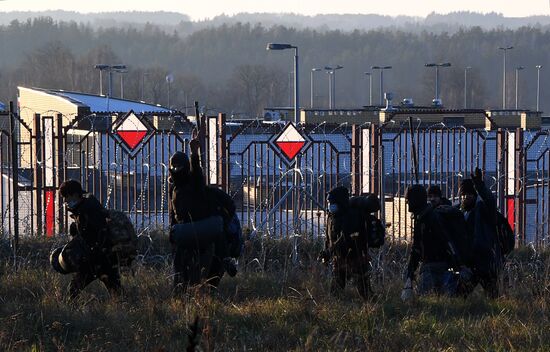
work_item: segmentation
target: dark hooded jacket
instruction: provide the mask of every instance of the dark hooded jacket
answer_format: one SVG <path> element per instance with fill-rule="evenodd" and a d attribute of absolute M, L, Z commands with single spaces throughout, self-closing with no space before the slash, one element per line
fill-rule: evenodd
<path fill-rule="evenodd" d="M 469 211 L 465 211 L 465 216 L 467 229 L 473 241 L 472 247 L 473 251 L 472 255 L 473 261 L 472 265 L 475 270 L 488 273 L 493 272 L 498 269 L 502 262 L 502 257 L 498 243 L 496 222 L 497 218 L 496 200 L 489 189 L 485 185 L 483 181 L 472 181 L 478 196 L 474 208 Z"/>
<path fill-rule="evenodd" d="M 349 199 L 348 190 L 344 187 L 337 187 L 329 192 L 328 197 L 329 202 L 338 205 L 338 210 L 335 214 L 329 213 L 327 221 L 327 233 L 325 247 L 332 256 L 349 259 L 355 259 L 361 257 L 366 257 L 368 248 L 365 218 L 362 215 L 360 209 L 349 207 Z"/>
<path fill-rule="evenodd" d="M 84 194 L 82 199 L 71 212 L 72 213 L 71 217 L 75 220 L 75 222 L 71 229 L 71 235 L 77 235 L 81 236 L 92 250 L 108 247 L 107 218 L 107 213 L 105 209 L 92 194 Z"/>
<path fill-rule="evenodd" d="M 191 154 L 191 159 L 189 171 L 181 174 L 171 175 L 169 179 L 169 209 L 170 225 L 181 223 L 186 223 L 199 220 L 206 218 L 211 215 L 210 203 L 207 198 L 205 181 L 203 172 L 198 154 Z"/>
<path fill-rule="evenodd" d="M 446 228 L 447 225 L 438 213 L 430 206 L 426 204 L 424 209 L 416 215 L 414 224 L 412 249 L 407 270 L 407 277 L 412 278 L 420 262 L 425 264 L 430 263 L 443 262 L 448 263 L 449 267 L 457 269 L 463 264 L 456 248 L 451 239 L 451 235 Z"/>

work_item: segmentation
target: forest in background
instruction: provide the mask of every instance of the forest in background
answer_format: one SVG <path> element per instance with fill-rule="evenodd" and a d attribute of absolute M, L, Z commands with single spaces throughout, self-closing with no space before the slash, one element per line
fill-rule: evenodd
<path fill-rule="evenodd" d="M 302 106 L 309 106 L 311 68 L 340 65 L 345 67 L 336 73 L 336 107 L 358 107 L 368 103 L 368 73 L 372 65 L 390 65 L 394 68 L 384 74 L 384 90 L 393 92 L 396 101 L 411 97 L 417 105 L 429 105 L 434 94 L 435 71 L 423 66 L 430 62 L 452 62 L 452 67 L 440 70 L 440 97 L 447 108 L 463 107 L 464 68 L 468 66 L 468 106 L 483 108 L 500 108 L 502 98 L 502 53 L 498 46 L 513 45 L 507 56 L 508 108 L 515 105 L 515 66 L 525 66 L 519 76 L 519 108 L 535 109 L 537 65 L 541 65 L 541 109 L 549 108 L 550 87 L 545 87 L 549 77 L 550 33 L 542 18 L 538 25 L 509 28 L 485 29 L 479 26 L 463 26 L 453 31 L 432 31 L 428 23 L 414 31 L 397 28 L 356 30 L 297 28 L 293 26 L 225 21 L 188 22 L 184 15 L 181 22 L 169 27 L 146 22 L 138 26 L 100 26 L 74 21 L 56 20 L 51 17 L 39 17 L 23 21 L 15 20 L 0 26 L 0 101 L 15 100 L 18 85 L 95 93 L 99 93 L 99 72 L 93 68 L 95 64 L 126 64 L 130 70 L 124 76 L 124 97 L 166 105 L 168 101 L 167 75 L 172 74 L 174 79 L 170 89 L 170 106 L 180 110 L 196 100 L 212 111 L 222 111 L 235 116 L 258 116 L 265 106 L 287 106 L 291 104 L 293 51 L 266 51 L 267 42 L 290 43 L 299 47 L 300 63 L 300 94 Z M 328 75 L 323 71 L 314 74 L 315 107 L 328 107 Z M 379 101 L 378 75 L 373 73 L 373 102 Z M 120 76 L 114 73 L 113 96 L 120 96 Z M 203 28 L 185 32 L 186 22 L 190 27 L 201 23 Z M 178 18 L 172 16 L 168 22 L 176 22 Z"/>

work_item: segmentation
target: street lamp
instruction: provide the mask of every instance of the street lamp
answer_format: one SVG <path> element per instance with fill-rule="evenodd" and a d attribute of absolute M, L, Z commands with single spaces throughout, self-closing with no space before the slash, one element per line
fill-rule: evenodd
<path fill-rule="evenodd" d="M 170 73 L 166 76 L 167 88 L 167 106 L 170 110 L 170 87 L 174 80 L 174 75 L 171 73 Z"/>
<path fill-rule="evenodd" d="M 518 110 L 518 87 L 519 75 L 519 71 L 524 69 L 524 67 L 522 66 L 517 66 L 515 70 L 515 109 Z"/>
<path fill-rule="evenodd" d="M 103 95 L 103 83 L 102 72 L 110 69 L 110 65 L 102 64 L 96 64 L 94 67 L 94 68 L 99 70 L 99 77 L 100 95 Z"/>
<path fill-rule="evenodd" d="M 124 99 L 124 85 L 123 80 L 124 74 L 128 72 L 127 67 L 126 65 L 115 65 L 111 66 L 111 68 L 113 71 L 120 74 L 120 93 L 121 99 Z"/>
<path fill-rule="evenodd" d="M 299 107 L 299 81 L 298 77 L 299 73 L 298 68 L 299 68 L 298 61 L 298 47 L 290 44 L 268 43 L 266 49 L 267 50 L 279 50 L 294 49 L 294 113 L 295 123 L 297 124 L 299 121 L 298 111 Z"/>
<path fill-rule="evenodd" d="M 468 108 L 467 101 L 467 72 L 473 67 L 468 66 L 464 68 L 464 109 L 466 109 Z"/>
<path fill-rule="evenodd" d="M 505 110 L 506 108 L 506 52 L 514 48 L 513 46 L 509 46 L 505 47 L 499 47 L 498 49 L 503 51 L 503 85 L 502 96 L 503 100 L 502 105 L 502 109 Z"/>
<path fill-rule="evenodd" d="M 311 83 L 310 91 L 311 97 L 310 104 L 310 108 L 313 109 L 314 105 L 314 82 L 313 80 L 314 72 L 318 72 L 322 70 L 321 68 L 313 68 L 311 69 L 310 78 L 310 85 Z"/>
<path fill-rule="evenodd" d="M 144 71 L 142 74 L 142 79 L 141 96 L 141 101 L 144 101 L 145 91 L 145 76 L 149 75 L 149 73 Z"/>
<path fill-rule="evenodd" d="M 371 69 L 374 70 L 380 70 L 380 106 L 382 106 L 384 105 L 383 96 L 383 71 L 388 69 L 392 69 L 392 66 L 371 66 Z"/>
<path fill-rule="evenodd" d="M 429 63 L 425 64 L 425 67 L 435 67 L 436 76 L 435 87 L 435 96 L 434 103 L 439 103 L 439 68 L 442 67 L 450 67 L 452 63 L 447 62 L 445 63 Z"/>
<path fill-rule="evenodd" d="M 335 84 L 336 70 L 342 69 L 344 67 L 340 65 L 336 65 L 335 67 L 327 66 L 325 66 L 325 69 L 329 75 L 329 109 L 331 109 L 335 108 L 335 91 L 336 93 Z"/>
<path fill-rule="evenodd" d="M 110 65 L 109 70 L 108 68 L 109 76 L 109 97 L 112 97 L 112 72 L 122 72 L 126 70 L 126 65 L 118 64 L 116 65 Z"/>
<path fill-rule="evenodd" d="M 537 91 L 536 106 L 536 110 L 537 112 L 540 111 L 539 100 L 540 102 L 540 70 L 542 67 L 542 65 L 538 65 L 536 66 L 537 70 Z"/>
<path fill-rule="evenodd" d="M 364 72 L 365 75 L 368 76 L 369 80 L 369 106 L 372 106 L 372 73 L 370 72 Z"/>

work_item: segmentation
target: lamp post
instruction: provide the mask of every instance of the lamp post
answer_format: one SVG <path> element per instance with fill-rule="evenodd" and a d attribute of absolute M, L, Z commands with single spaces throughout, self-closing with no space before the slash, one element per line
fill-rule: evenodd
<path fill-rule="evenodd" d="M 435 96 L 434 100 L 435 102 L 439 102 L 439 68 L 442 67 L 450 67 L 452 63 L 446 62 L 444 63 L 429 63 L 425 64 L 425 67 L 435 67 L 436 76 L 435 85 Z"/>
<path fill-rule="evenodd" d="M 380 72 L 380 106 L 383 106 L 384 104 L 383 79 L 383 74 L 384 70 L 392 69 L 392 66 L 371 66 L 371 69 L 374 70 L 379 70 Z"/>
<path fill-rule="evenodd" d="M 170 73 L 166 76 L 167 88 L 167 105 L 169 109 L 171 108 L 170 105 L 170 87 L 174 80 L 174 77 L 172 73 Z"/>
<path fill-rule="evenodd" d="M 128 72 L 127 67 L 128 66 L 120 64 L 118 65 L 112 65 L 111 68 L 110 72 L 113 71 L 120 74 L 120 91 L 121 99 L 123 99 L 124 98 L 123 75 Z M 111 81 L 110 84 L 111 86 Z"/>
<path fill-rule="evenodd" d="M 99 79 L 100 95 L 103 95 L 103 83 L 102 72 L 110 69 L 110 65 L 102 64 L 97 64 L 93 67 L 98 70 L 99 70 Z"/>
<path fill-rule="evenodd" d="M 344 67 L 340 65 L 336 65 L 335 67 L 329 66 L 325 66 L 325 70 L 327 70 L 327 74 L 329 74 L 329 109 L 331 109 L 335 108 L 335 93 L 336 91 L 335 86 L 336 70 L 342 69 Z"/>
<path fill-rule="evenodd" d="M 149 75 L 149 73 L 144 71 L 142 74 L 142 79 L 141 96 L 141 101 L 144 101 L 145 93 L 145 76 Z"/>
<path fill-rule="evenodd" d="M 512 49 L 515 47 L 511 46 L 508 46 L 504 47 L 499 47 L 498 49 L 503 51 L 503 83 L 502 98 L 503 100 L 502 105 L 502 109 L 505 110 L 506 108 L 506 55 L 507 51 Z"/>
<path fill-rule="evenodd" d="M 299 78 L 298 63 L 298 47 L 290 44 L 268 43 L 266 49 L 269 50 L 279 50 L 294 49 L 294 115 L 295 123 L 299 123 L 300 119 L 298 115 L 299 103 L 299 81 L 298 76 Z"/>
<path fill-rule="evenodd" d="M 321 68 L 313 68 L 311 69 L 310 78 L 310 91 L 311 97 L 310 104 L 310 108 L 313 109 L 314 105 L 314 82 L 313 80 L 314 76 L 314 72 L 318 72 L 321 71 Z"/>
<path fill-rule="evenodd" d="M 519 75 L 519 71 L 524 69 L 524 67 L 523 66 L 519 66 L 515 68 L 515 109 L 518 110 L 518 89 Z"/>
<path fill-rule="evenodd" d="M 536 106 L 536 110 L 537 112 L 540 111 L 540 104 L 539 106 L 540 98 L 540 70 L 542 67 L 542 65 L 538 65 L 536 66 L 537 70 L 537 91 Z"/>
<path fill-rule="evenodd" d="M 467 73 L 471 68 L 472 67 L 468 66 L 464 68 L 464 109 L 466 109 L 468 108 L 467 99 Z"/>
<path fill-rule="evenodd" d="M 365 75 L 368 76 L 369 80 L 369 106 L 372 106 L 372 73 L 370 72 L 364 72 Z"/>

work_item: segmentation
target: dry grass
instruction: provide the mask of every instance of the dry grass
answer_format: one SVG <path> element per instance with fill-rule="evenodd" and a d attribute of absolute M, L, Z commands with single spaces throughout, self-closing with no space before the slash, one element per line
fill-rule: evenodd
<path fill-rule="evenodd" d="M 495 301 L 487 300 L 479 290 L 466 300 L 441 297 L 422 297 L 409 304 L 402 303 L 399 298 L 401 285 L 400 270 L 403 264 L 403 248 L 386 249 L 373 279 L 378 295 L 369 302 L 363 302 L 351 287 L 338 299 L 328 294 L 328 273 L 325 267 L 313 262 L 307 253 L 316 253 L 319 245 L 315 243 L 302 244 L 302 263 L 295 267 L 290 260 L 290 245 L 286 242 L 255 243 L 249 247 L 246 268 L 234 279 L 225 277 L 218 291 L 200 287 L 181 300 L 171 298 L 171 270 L 165 242 L 155 241 L 144 259 L 122 278 L 127 293 L 123 300 L 112 300 L 100 283 L 89 286 L 76 304 L 69 304 L 62 298 L 71 277 L 57 274 L 47 266 L 47 254 L 52 242 L 25 243 L 15 266 L 12 258 L 3 256 L 3 273 L 0 279 L 0 346 L 2 351 L 185 351 L 189 343 L 189 335 L 200 338 L 197 348 L 205 351 L 264 350 L 430 351 L 435 350 L 456 351 L 473 350 L 477 351 L 550 350 L 549 267 L 548 253 L 535 255 L 532 251 L 522 250 L 513 258 L 507 281 L 506 296 Z M 192 326 L 198 316 L 198 325 Z"/>

